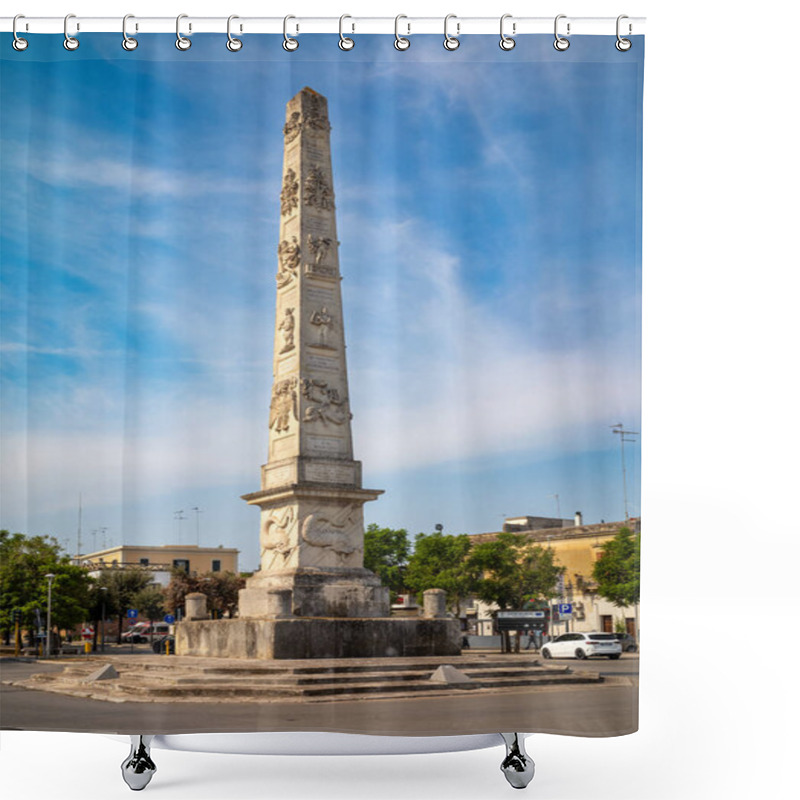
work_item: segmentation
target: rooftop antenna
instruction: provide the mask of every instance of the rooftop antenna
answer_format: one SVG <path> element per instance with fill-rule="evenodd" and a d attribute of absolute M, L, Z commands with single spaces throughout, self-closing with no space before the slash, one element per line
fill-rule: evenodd
<path fill-rule="evenodd" d="M 177 522 L 178 538 L 177 544 L 181 544 L 181 523 L 186 517 L 183 516 L 183 509 L 174 512 L 174 518 Z"/>
<path fill-rule="evenodd" d="M 626 470 L 624 450 L 624 442 L 636 442 L 636 439 L 628 438 L 624 438 L 627 436 L 638 436 L 639 432 L 625 430 L 621 422 L 615 425 L 611 426 L 613 434 L 620 435 L 621 456 L 623 487 L 625 522 L 629 520 L 628 504 L 626 478 Z"/>
<path fill-rule="evenodd" d="M 555 498 L 556 505 L 557 509 L 557 518 L 560 522 L 561 519 L 560 502 L 559 494 L 555 493 L 548 496 Z"/>
<path fill-rule="evenodd" d="M 81 537 L 82 515 L 82 495 L 80 492 L 79 495 L 78 524 L 77 531 L 77 554 L 75 555 L 80 555 L 82 553 L 81 546 Z"/>
<path fill-rule="evenodd" d="M 193 506 L 191 510 L 195 512 L 196 520 L 196 543 L 199 548 L 200 542 L 199 519 L 200 513 L 203 513 L 201 508 Z"/>

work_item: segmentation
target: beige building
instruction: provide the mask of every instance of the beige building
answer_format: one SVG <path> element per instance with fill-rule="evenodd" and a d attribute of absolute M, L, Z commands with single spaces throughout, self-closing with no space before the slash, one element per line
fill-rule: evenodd
<path fill-rule="evenodd" d="M 193 545 L 169 545 L 155 546 L 123 545 L 73 557 L 73 563 L 89 567 L 96 571 L 103 569 L 140 567 L 152 572 L 155 583 L 165 586 L 169 583 L 171 571 L 176 568 L 183 569 L 191 574 L 199 574 L 215 572 L 229 572 L 238 573 L 238 560 L 239 550 L 220 546 L 216 548 L 200 547 Z"/>
<path fill-rule="evenodd" d="M 627 521 L 584 525 L 581 514 L 577 513 L 573 524 L 553 528 L 553 523 L 568 521 L 521 517 L 507 520 L 503 530 L 524 533 L 531 542 L 555 551 L 555 563 L 565 567 L 562 596 L 551 598 L 551 606 L 560 602 L 573 603 L 573 617 L 569 624 L 568 631 L 614 631 L 616 620 L 623 620 L 627 631 L 638 640 L 638 607 L 618 608 L 608 601 L 598 596 L 596 584 L 592 579 L 593 566 L 602 553 L 604 547 L 624 526 L 635 532 L 640 532 L 640 518 L 632 518 Z M 486 621 L 497 608 L 476 600 L 473 607 L 467 610 L 467 621 L 475 620 L 479 633 L 488 633 Z M 483 533 L 470 536 L 474 543 L 494 540 L 498 533 Z M 546 522 L 540 527 L 527 529 L 519 525 L 519 521 L 528 519 Z M 553 633 L 557 635 L 567 631 L 567 622 L 560 622 L 555 625 Z"/>

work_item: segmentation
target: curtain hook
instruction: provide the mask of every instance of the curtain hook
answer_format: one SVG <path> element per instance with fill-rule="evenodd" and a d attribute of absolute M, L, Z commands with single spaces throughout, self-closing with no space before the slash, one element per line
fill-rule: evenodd
<path fill-rule="evenodd" d="M 227 49 L 232 52 L 238 52 L 243 47 L 243 43 L 241 39 L 233 37 L 231 33 L 231 21 L 240 18 L 236 15 L 232 15 L 228 17 L 227 26 L 227 36 L 228 40 L 226 44 Z"/>
<path fill-rule="evenodd" d="M 515 32 L 515 23 L 512 23 L 512 36 L 507 36 L 504 32 L 504 23 L 506 19 L 512 18 L 512 14 L 503 14 L 500 20 L 500 40 L 499 45 L 502 50 L 509 51 L 515 47 L 516 43 L 515 39 L 512 37 Z"/>
<path fill-rule="evenodd" d="M 555 39 L 554 44 L 555 49 L 562 52 L 567 50 L 570 45 L 569 39 L 560 36 L 558 29 L 559 24 L 559 20 L 567 18 L 567 15 L 560 14 L 555 17 L 554 30 Z M 568 21 L 567 26 L 567 36 L 570 32 L 570 24 Z"/>
<path fill-rule="evenodd" d="M 70 51 L 74 51 L 79 47 L 79 43 L 78 39 L 69 35 L 68 28 L 68 23 L 71 18 L 76 18 L 76 14 L 66 14 L 64 22 L 64 40 L 63 44 L 64 48 Z"/>
<path fill-rule="evenodd" d="M 631 39 L 623 38 L 620 33 L 620 24 L 623 19 L 629 19 L 628 15 L 621 15 L 617 18 L 616 25 L 616 34 L 617 40 L 614 46 L 621 52 L 625 52 L 632 48 Z M 629 23 L 629 34 L 631 33 L 632 27 Z"/>
<path fill-rule="evenodd" d="M 18 36 L 17 31 L 17 20 L 27 18 L 23 15 L 19 14 L 13 17 L 12 28 L 13 37 L 12 46 L 17 51 L 24 51 L 28 46 L 29 42 L 25 39 Z"/>
<path fill-rule="evenodd" d="M 284 41 L 282 45 L 285 51 L 292 52 L 298 49 L 299 45 L 298 39 L 289 36 L 287 31 L 288 21 L 291 19 L 297 19 L 292 15 L 288 15 L 284 18 L 283 31 Z"/>
<path fill-rule="evenodd" d="M 460 30 L 460 23 L 457 22 L 456 27 L 456 36 L 454 37 L 449 35 L 448 30 L 448 23 L 450 19 L 455 18 L 457 19 L 457 15 L 453 14 L 449 14 L 445 17 L 444 24 L 444 39 L 443 46 L 449 51 L 455 51 L 460 46 L 460 42 L 457 37 Z"/>
<path fill-rule="evenodd" d="M 182 36 L 180 29 L 180 23 L 183 18 L 188 18 L 188 14 L 179 14 L 176 20 L 176 42 L 175 44 L 176 48 L 182 51 L 186 51 L 191 47 L 192 43 L 189 38 Z"/>
<path fill-rule="evenodd" d="M 122 28 L 123 39 L 121 45 L 127 51 L 134 51 L 138 46 L 138 39 L 127 36 L 127 20 L 130 19 L 135 18 L 133 14 L 128 14 L 123 17 Z"/>
<path fill-rule="evenodd" d="M 407 50 L 410 46 L 410 39 L 399 36 L 399 19 L 407 19 L 407 16 L 400 14 L 395 19 L 395 38 L 394 47 L 399 51 Z M 408 33 L 410 36 L 410 24 L 407 23 Z"/>
<path fill-rule="evenodd" d="M 355 43 L 353 39 L 344 36 L 343 31 L 343 23 L 345 19 L 352 19 L 351 15 L 345 14 L 340 17 L 339 24 L 339 47 L 344 51 L 348 51 L 354 48 Z M 354 24 L 352 24 L 352 29 L 354 32 Z"/>

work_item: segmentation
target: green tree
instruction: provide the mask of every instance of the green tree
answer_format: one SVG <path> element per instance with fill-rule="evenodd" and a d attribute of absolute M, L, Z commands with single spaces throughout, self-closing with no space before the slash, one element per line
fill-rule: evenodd
<path fill-rule="evenodd" d="M 404 572 L 411 548 L 407 531 L 402 529 L 379 528 L 377 524 L 371 523 L 364 534 L 364 566 L 376 574 L 380 579 L 382 584 L 388 587 L 393 594 L 399 594 L 404 587 Z"/>
<path fill-rule="evenodd" d="M 630 606 L 638 604 L 640 596 L 640 533 L 634 534 L 628 527 L 624 527 L 604 546 L 602 554 L 593 567 L 593 578 L 597 585 L 598 594 L 618 607 Z"/>
<path fill-rule="evenodd" d="M 90 604 L 90 592 L 91 582 L 86 570 L 70 563 L 69 557 L 62 553 L 57 540 L 48 536 L 28 536 L 4 530 L 0 532 L 0 627 L 7 642 L 13 627 L 13 609 L 19 609 L 21 613 L 21 628 L 31 631 L 35 626 L 35 611 L 39 609 L 42 619 L 46 620 L 48 580 L 44 576 L 51 572 L 54 576 L 51 595 L 51 621 L 55 629 L 72 628 L 86 618 Z"/>
<path fill-rule="evenodd" d="M 469 572 L 467 559 L 472 544 L 469 535 L 448 535 L 441 532 L 430 534 L 419 533 L 415 538 L 414 551 L 408 562 L 404 578 L 407 588 L 418 594 L 432 588 L 443 589 L 447 594 L 447 603 L 453 610 L 457 610 L 459 600 L 472 593 L 475 575 Z"/>
<path fill-rule="evenodd" d="M 475 594 L 484 602 L 496 604 L 502 609 L 521 609 L 525 603 L 534 600 L 547 600 L 552 594 L 558 578 L 564 571 L 564 567 L 556 565 L 554 552 L 533 543 L 523 534 L 504 532 L 498 534 L 494 540 L 474 545 L 467 564 L 468 571 L 477 575 L 474 586 Z"/>
<path fill-rule="evenodd" d="M 202 575 L 190 575 L 185 570 L 175 569 L 172 573 L 170 583 L 165 591 L 165 605 L 173 614 L 185 606 L 185 598 L 187 594 L 197 592 L 205 594 L 208 599 L 207 607 L 212 616 L 220 617 L 226 614 L 233 616 L 238 608 L 238 593 L 245 585 L 245 579 L 231 572 L 219 573 L 210 572 Z"/>
<path fill-rule="evenodd" d="M 97 622 L 100 618 L 100 606 L 103 597 L 101 589 L 106 588 L 105 599 L 107 616 L 115 616 L 118 622 L 117 643 L 121 643 L 123 620 L 126 616 L 128 609 L 138 609 L 134 601 L 141 591 L 153 583 L 152 574 L 146 570 L 137 567 L 131 568 L 111 568 L 102 570 L 96 579 L 92 595 L 94 601 L 93 609 L 95 624 L 95 642 L 97 637 Z"/>
<path fill-rule="evenodd" d="M 165 601 L 164 592 L 160 586 L 154 584 L 150 584 L 141 589 L 132 597 L 132 606 L 137 609 L 141 617 L 151 622 L 161 620 L 164 615 L 164 603 Z"/>

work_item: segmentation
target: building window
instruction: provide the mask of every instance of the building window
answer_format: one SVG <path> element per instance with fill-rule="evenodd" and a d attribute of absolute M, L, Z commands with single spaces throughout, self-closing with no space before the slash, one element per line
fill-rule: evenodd
<path fill-rule="evenodd" d="M 173 568 L 185 571 L 188 575 L 190 563 L 188 559 L 174 559 L 172 563 Z"/>
<path fill-rule="evenodd" d="M 219 560 L 212 560 L 212 572 L 220 572 L 221 570 L 221 561 Z"/>
<path fill-rule="evenodd" d="M 149 558 L 140 558 L 139 561 L 140 566 L 145 566 L 143 567 L 149 566 Z"/>

